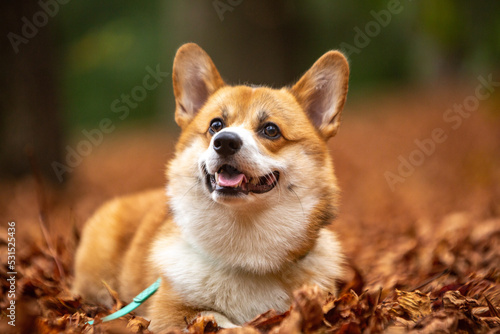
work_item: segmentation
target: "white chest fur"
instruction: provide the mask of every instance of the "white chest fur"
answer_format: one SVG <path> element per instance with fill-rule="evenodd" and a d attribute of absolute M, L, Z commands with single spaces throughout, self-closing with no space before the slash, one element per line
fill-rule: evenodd
<path fill-rule="evenodd" d="M 303 284 L 316 284 L 325 290 L 333 291 L 335 280 L 341 273 L 340 266 L 342 259 L 339 255 L 339 247 L 332 233 L 326 230 L 321 232 L 320 237 L 314 249 L 303 259 L 296 263 L 291 264 L 281 272 L 260 275 L 225 266 L 205 256 L 182 239 L 162 238 L 157 240 L 151 258 L 162 274 L 169 281 L 173 288 L 185 301 L 189 305 L 208 310 L 220 312 L 237 324 L 241 324 L 272 308 L 282 313 L 289 308 L 292 290 Z"/>
<path fill-rule="evenodd" d="M 279 279 L 270 275 L 254 275 L 237 269 L 225 268 L 212 260 L 205 257 L 183 240 L 176 241 L 167 239 L 161 242 L 164 246 L 157 245 L 153 261 L 160 265 L 162 274 L 166 277 L 176 292 L 189 304 L 198 308 L 221 312 L 236 323 L 242 323 L 271 308 L 282 311 L 288 309 L 289 295 Z"/>

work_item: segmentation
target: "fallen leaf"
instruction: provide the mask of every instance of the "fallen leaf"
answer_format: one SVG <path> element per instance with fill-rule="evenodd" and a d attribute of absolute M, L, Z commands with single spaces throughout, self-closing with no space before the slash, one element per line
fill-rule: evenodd
<path fill-rule="evenodd" d="M 292 310 L 299 312 L 302 319 L 302 330 L 306 333 L 313 331 L 323 324 L 323 313 L 322 306 L 324 302 L 324 297 L 317 286 L 305 286 L 294 292 L 293 297 Z"/>
<path fill-rule="evenodd" d="M 214 317 L 211 315 L 207 315 L 209 316 L 199 316 L 194 319 L 188 326 L 187 328 L 190 334 L 195 334 L 214 333 L 218 331 L 219 329 Z"/>
<path fill-rule="evenodd" d="M 278 314 L 275 310 L 272 309 L 258 316 L 243 326 L 248 327 L 254 327 L 263 332 L 265 332 L 276 326 L 280 325 L 283 320 L 289 315 L 289 311 L 282 314 Z"/>
<path fill-rule="evenodd" d="M 128 322 L 127 327 L 132 333 L 143 334 L 150 333 L 147 329 L 151 322 L 141 317 L 132 317 Z"/>
<path fill-rule="evenodd" d="M 352 311 L 353 308 L 358 305 L 359 299 L 358 295 L 354 291 L 350 291 L 349 293 L 344 294 L 330 303 L 326 304 L 323 309 L 325 314 L 324 317 L 331 325 L 335 325 L 337 323 L 342 320 L 355 318 L 355 315 Z"/>
<path fill-rule="evenodd" d="M 474 299 L 465 297 L 461 295 L 459 291 L 448 291 L 442 297 L 443 301 L 443 305 L 445 308 L 449 308 L 469 310 L 474 307 L 479 306 L 478 302 Z"/>
<path fill-rule="evenodd" d="M 417 290 L 413 292 L 400 291 L 396 289 L 397 297 L 397 301 L 402 309 L 411 320 L 415 321 L 431 313 L 431 302 L 428 294 L 424 294 Z"/>
<path fill-rule="evenodd" d="M 282 323 L 277 327 L 275 327 L 268 333 L 273 334 L 301 334 L 304 332 L 300 329 L 302 328 L 303 320 L 299 312 L 294 310 L 290 311 L 290 312 L 288 317 L 284 319 Z"/>

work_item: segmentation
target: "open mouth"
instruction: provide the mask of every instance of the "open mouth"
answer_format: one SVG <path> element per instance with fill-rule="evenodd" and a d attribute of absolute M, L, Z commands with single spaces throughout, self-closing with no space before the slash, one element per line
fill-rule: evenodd
<path fill-rule="evenodd" d="M 279 172 L 275 171 L 266 175 L 258 177 L 249 177 L 237 169 L 229 165 L 226 164 L 221 166 L 215 174 L 207 174 L 207 184 L 210 192 L 215 191 L 227 194 L 236 194 L 240 193 L 247 194 L 250 192 L 259 194 L 267 192 L 271 190 L 277 185 L 279 177 Z"/>

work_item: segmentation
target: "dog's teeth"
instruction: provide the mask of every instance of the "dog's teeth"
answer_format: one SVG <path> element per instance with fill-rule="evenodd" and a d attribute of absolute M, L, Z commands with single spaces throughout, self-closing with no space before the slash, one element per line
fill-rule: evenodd
<path fill-rule="evenodd" d="M 275 182 L 276 180 L 276 176 L 274 174 L 270 174 L 271 183 Z"/>
<path fill-rule="evenodd" d="M 266 180 L 266 184 L 269 185 L 271 185 L 275 180 L 274 175 L 272 174 L 267 175 L 265 176 Z"/>
<path fill-rule="evenodd" d="M 219 185 L 219 176 L 218 172 L 215 172 L 215 180 L 217 185 Z"/>
<path fill-rule="evenodd" d="M 253 185 L 257 185 L 259 182 L 258 178 L 254 177 L 255 178 L 251 178 L 250 183 Z"/>

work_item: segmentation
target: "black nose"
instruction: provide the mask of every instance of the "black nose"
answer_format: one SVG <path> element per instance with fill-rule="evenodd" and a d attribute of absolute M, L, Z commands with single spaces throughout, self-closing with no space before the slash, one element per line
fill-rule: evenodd
<path fill-rule="evenodd" d="M 219 155 L 224 156 L 229 156 L 234 154 L 239 151 L 242 145 L 242 141 L 240 137 L 236 133 L 230 132 L 221 132 L 215 137 L 214 142 L 214 149 Z"/>

